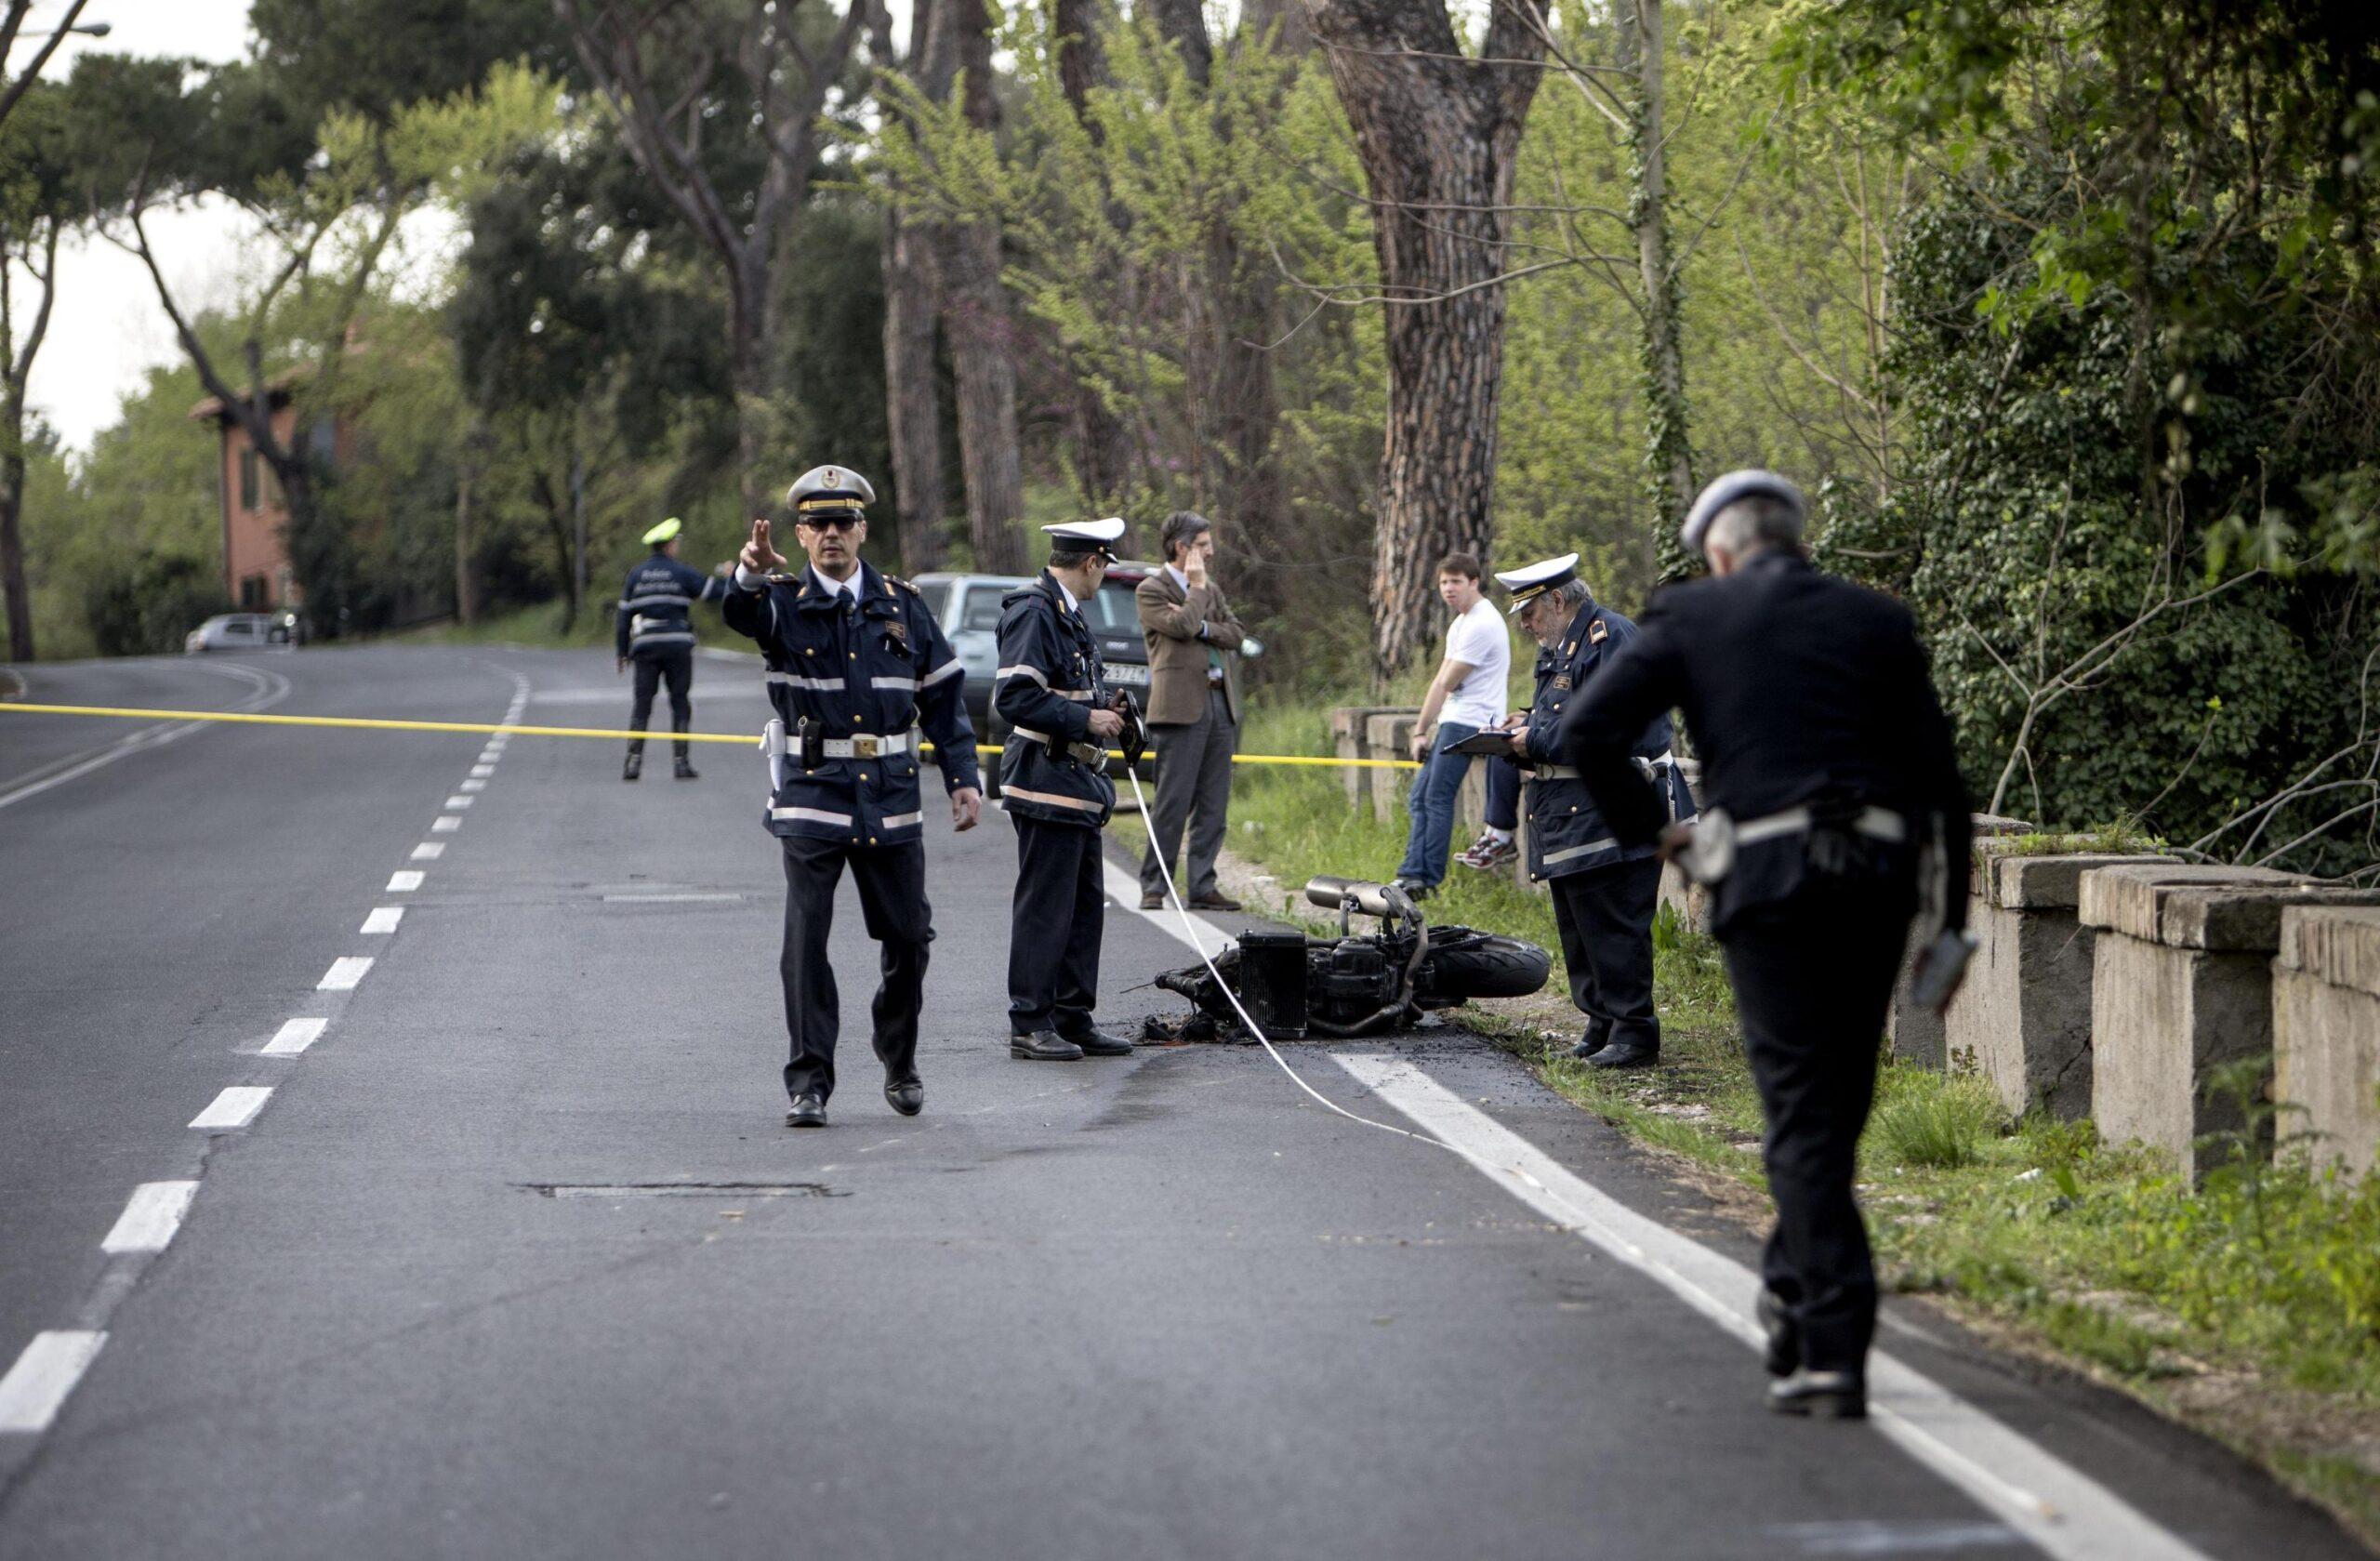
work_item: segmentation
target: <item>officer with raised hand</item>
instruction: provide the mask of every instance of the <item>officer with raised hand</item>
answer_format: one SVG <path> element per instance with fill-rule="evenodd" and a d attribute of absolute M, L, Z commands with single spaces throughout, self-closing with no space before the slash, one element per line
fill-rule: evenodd
<path fill-rule="evenodd" d="M 1638 632 L 1629 618 L 1595 602 L 1572 553 L 1496 575 L 1513 594 L 1512 614 L 1540 645 L 1532 708 L 1507 734 L 1515 759 L 1526 772 L 1530 879 L 1549 883 L 1573 1001 L 1586 1018 L 1585 1034 L 1570 1053 L 1604 1069 L 1646 1066 L 1659 1058 L 1660 1030 L 1654 1001 L 1654 956 L 1651 934 L 1661 866 L 1654 840 L 1620 841 L 1575 770 L 1557 758 L 1563 711 Z M 1630 758 L 1660 782 L 1671 819 L 1691 815 L 1692 802 L 1673 762 L 1672 724 L 1665 709 L 1644 721 L 1629 747 Z"/>
<path fill-rule="evenodd" d="M 1110 705 L 1100 651 L 1079 605 L 1099 589 L 1126 523 L 1113 518 L 1043 526 L 1052 540 L 1049 565 L 1032 584 L 1006 596 L 998 629 L 999 663 L 992 703 L 1010 729 L 1001 758 L 1001 805 L 1015 825 L 1020 869 L 1013 895 L 1009 978 L 1012 1057 L 1024 1060 L 1065 1061 L 1131 1052 L 1130 1041 L 1097 1030 L 1093 1023 L 1105 907 L 1101 831 L 1113 811 L 1116 789 L 1106 774 L 1106 745 L 1125 730 L 1125 716 Z"/>
<path fill-rule="evenodd" d="M 1569 708 L 1560 747 L 1622 840 L 1637 846 L 1659 839 L 1713 890 L 1713 930 L 1724 946 L 1750 1063 L 1768 1122 L 1764 1156 L 1778 1218 L 1765 1252 L 1760 1316 L 1768 1336 L 1769 1404 L 1783 1413 L 1855 1418 L 1866 1413 L 1864 1367 L 1877 1307 L 1871 1257 L 1853 1192 L 1856 1146 L 1871 1105 L 1883 1026 L 1917 897 L 1919 847 L 1929 840 L 1942 851 L 1945 933 L 1920 961 L 1914 986 L 1927 1000 L 1947 1005 L 1970 948 L 1963 932 L 1973 821 L 1911 615 L 1896 601 L 1818 572 L 1802 547 L 1805 508 L 1800 489 L 1777 474 L 1748 470 L 1719 479 L 1696 500 L 1681 532 L 1687 549 L 1707 556 L 1713 577 L 1665 589 L 1646 611 L 1640 634 Z M 1690 827 L 1676 825 L 1631 757 L 1646 721 L 1680 708 L 1703 762 L 1705 815 Z"/>
<path fill-rule="evenodd" d="M 957 831 L 979 822 L 982 803 L 972 730 L 961 698 L 962 668 L 924 600 L 907 583 L 884 576 L 861 561 L 872 486 L 850 469 L 826 465 L 801 475 L 787 496 L 809 566 L 788 575 L 766 519 L 755 519 L 722 612 L 729 626 L 760 644 L 774 716 L 764 744 L 772 768 L 767 826 L 780 840 L 787 888 L 780 972 L 792 1053 L 784 1073 L 790 1127 L 825 1127 L 833 1083 L 840 999 L 827 950 L 836 891 L 847 862 L 858 887 L 867 934 L 880 945 L 881 985 L 872 1005 L 873 1038 L 889 1105 L 905 1117 L 919 1113 L 925 1097 L 915 1064 L 919 1009 L 932 929 L 925 890 L 918 727 L 935 744 Z"/>
<path fill-rule="evenodd" d="M 628 572 L 615 614 L 615 667 L 625 672 L 632 662 L 636 668 L 630 729 L 641 734 L 647 728 L 657 683 L 666 681 L 671 708 L 676 779 L 698 779 L 690 762 L 690 745 L 682 736 L 691 727 L 690 695 L 695 639 L 690 615 L 693 602 L 722 599 L 726 593 L 725 564 L 720 566 L 721 575 L 707 575 L 678 560 L 681 521 L 672 516 L 649 530 L 641 539 L 652 550 L 650 556 Z M 641 736 L 629 739 L 622 779 L 631 782 L 641 779 L 643 740 Z"/>

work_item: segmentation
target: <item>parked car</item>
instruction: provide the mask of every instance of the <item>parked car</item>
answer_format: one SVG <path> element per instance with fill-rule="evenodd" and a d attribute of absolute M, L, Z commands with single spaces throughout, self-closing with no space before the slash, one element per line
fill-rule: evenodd
<path fill-rule="evenodd" d="M 209 651 L 252 651 L 271 647 L 294 648 L 303 641 L 295 614 L 224 614 L 208 618 L 185 637 L 185 654 L 198 654 Z"/>
<path fill-rule="evenodd" d="M 1003 742 L 1008 729 L 990 706 L 998 661 L 997 633 L 1003 598 L 1032 582 L 1032 576 L 938 573 L 920 575 L 913 582 L 934 613 L 963 667 L 963 698 L 980 741 L 996 746 Z M 1102 588 L 1083 609 L 1100 648 L 1110 687 L 1131 691 L 1144 705 L 1149 679 L 1146 652 L 1134 599 L 1135 588 L 1159 565 L 1120 562 L 1111 567 Z M 997 790 L 997 759 L 985 755 L 986 785 Z M 1145 759 L 1140 771 L 1145 781 L 1152 773 Z"/>

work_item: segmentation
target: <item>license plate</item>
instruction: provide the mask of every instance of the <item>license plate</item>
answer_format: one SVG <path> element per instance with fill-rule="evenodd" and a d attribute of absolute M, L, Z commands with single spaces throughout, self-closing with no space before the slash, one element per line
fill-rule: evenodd
<path fill-rule="evenodd" d="M 1139 685 L 1145 686 L 1149 681 L 1148 669 L 1144 665 L 1120 664 L 1108 667 L 1106 670 L 1107 681 L 1112 683 Z"/>

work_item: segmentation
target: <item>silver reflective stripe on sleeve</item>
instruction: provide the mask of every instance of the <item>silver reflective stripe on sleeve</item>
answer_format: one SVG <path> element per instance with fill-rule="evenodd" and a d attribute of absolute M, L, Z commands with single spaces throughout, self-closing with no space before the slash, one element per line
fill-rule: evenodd
<path fill-rule="evenodd" d="M 996 674 L 996 681 L 1004 681 L 1012 676 L 1021 676 L 1028 678 L 1046 689 L 1050 686 L 1048 677 L 1038 669 L 1027 664 L 1018 664 L 998 668 Z"/>
<path fill-rule="evenodd" d="M 773 820 L 814 822 L 848 827 L 854 824 L 852 814 L 803 807 L 773 808 L 769 811 Z"/>
<path fill-rule="evenodd" d="M 915 678 L 895 676 L 878 676 L 870 678 L 870 686 L 879 689 L 890 689 L 915 692 L 919 685 Z"/>
<path fill-rule="evenodd" d="M 1615 838 L 1608 837 L 1547 854 L 1542 859 L 1543 866 L 1550 866 L 1558 863 L 1617 848 L 1619 843 Z"/>
<path fill-rule="evenodd" d="M 918 686 L 921 688 L 930 687 L 963 673 L 963 665 L 954 657 L 923 679 Z"/>
<path fill-rule="evenodd" d="M 1090 702 L 1095 698 L 1094 693 L 1088 690 L 1051 690 L 1062 697 L 1078 702 Z"/>
<path fill-rule="evenodd" d="M 896 828 L 921 826 L 923 812 L 912 812 L 904 814 L 886 815 L 881 821 L 881 826 L 886 828 Z"/>
<path fill-rule="evenodd" d="M 840 692 L 845 689 L 845 680 L 841 678 L 813 678 L 781 672 L 772 671 L 765 675 L 767 682 L 796 688 L 822 692 Z"/>
<path fill-rule="evenodd" d="M 1100 811 L 1104 804 L 1094 800 L 1042 792 L 1004 785 L 1001 790 L 1005 798 L 1017 799 L 1087 812 Z"/>

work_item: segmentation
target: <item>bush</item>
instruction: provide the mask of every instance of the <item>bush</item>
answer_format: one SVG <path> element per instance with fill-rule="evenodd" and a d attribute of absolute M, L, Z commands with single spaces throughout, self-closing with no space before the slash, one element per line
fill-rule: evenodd
<path fill-rule="evenodd" d="M 1897 1167 L 1952 1170 L 1977 1163 L 2005 1123 L 1998 1099 L 1980 1080 L 1965 1076 L 1949 1076 L 1889 1067 L 1880 1078 L 1880 1101 L 1871 1118 L 1864 1144 L 1871 1156 Z"/>

